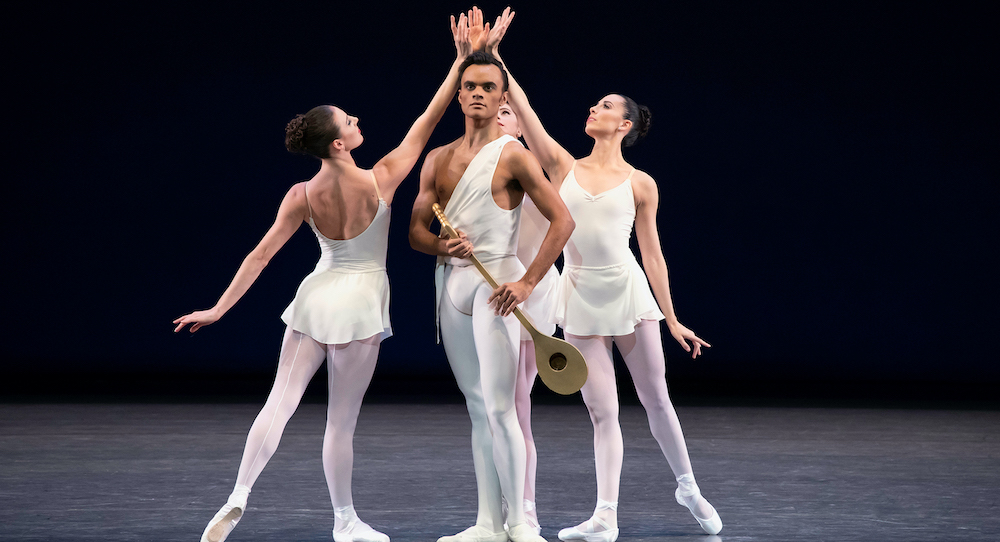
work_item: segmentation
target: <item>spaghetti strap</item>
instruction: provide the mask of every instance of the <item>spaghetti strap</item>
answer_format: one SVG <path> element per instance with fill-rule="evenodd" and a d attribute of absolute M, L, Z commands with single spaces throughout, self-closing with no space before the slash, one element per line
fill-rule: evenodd
<path fill-rule="evenodd" d="M 631 181 L 632 177 L 635 171 L 635 168 L 633 167 L 627 177 L 626 180 Z"/>
<path fill-rule="evenodd" d="M 376 178 L 374 174 L 374 170 L 373 169 L 369 171 L 369 172 L 376 191 L 376 195 L 381 202 L 382 198 Z"/>
<path fill-rule="evenodd" d="M 304 181 L 304 188 L 305 198 L 307 205 L 307 207 L 309 214 L 310 221 L 312 221 L 313 217 L 310 202 L 309 204 L 308 193 L 308 181 Z"/>

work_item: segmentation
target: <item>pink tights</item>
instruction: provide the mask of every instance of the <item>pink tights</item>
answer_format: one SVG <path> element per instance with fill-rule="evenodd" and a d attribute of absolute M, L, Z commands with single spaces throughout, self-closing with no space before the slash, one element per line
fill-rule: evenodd
<path fill-rule="evenodd" d="M 577 336 L 566 332 L 566 339 L 580 350 L 588 362 L 589 378 L 581 390 L 594 427 L 594 441 L 598 494 L 598 499 L 612 503 L 618 503 L 620 478 L 623 456 L 623 440 L 618 417 L 619 407 L 611 344 L 617 345 L 631 374 L 640 401 L 646 411 L 651 431 L 676 478 L 693 472 L 680 423 L 669 397 L 665 377 L 665 359 L 662 347 L 659 321 L 643 320 L 635 328 L 633 333 L 622 336 Z M 617 524 L 614 510 L 605 508 L 599 515 L 614 528 Z M 712 513 L 707 502 L 702 498 L 699 508 L 705 507 L 702 517 L 708 517 Z"/>
<path fill-rule="evenodd" d="M 329 399 L 323 449 L 323 464 L 332 503 L 335 508 L 353 505 L 351 487 L 353 460 L 353 436 L 363 397 L 371 380 L 375 367 L 380 345 L 380 335 L 344 344 L 330 345 L 320 343 L 308 336 L 288 328 L 283 339 L 275 382 L 265 404 L 253 423 L 248 435 L 237 478 L 237 485 L 252 486 L 276 449 L 286 424 L 296 409 L 307 385 L 324 360 L 328 360 L 329 386 Z"/>

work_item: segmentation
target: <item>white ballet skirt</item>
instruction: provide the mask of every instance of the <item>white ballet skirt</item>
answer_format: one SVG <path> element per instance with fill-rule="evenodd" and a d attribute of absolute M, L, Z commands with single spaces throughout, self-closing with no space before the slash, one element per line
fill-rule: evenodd
<path fill-rule="evenodd" d="M 568 333 L 580 336 L 619 336 L 631 334 L 640 320 L 664 320 L 649 286 L 646 276 L 628 245 L 635 221 L 635 206 L 630 174 L 628 178 L 617 186 L 594 196 L 586 192 L 576 181 L 575 174 L 571 169 L 560 189 L 560 194 L 574 219 L 576 227 L 564 249 L 564 266 L 557 290 L 557 300 L 552 319 Z"/>
<path fill-rule="evenodd" d="M 550 336 L 555 333 L 556 326 L 552 318 L 557 299 L 556 293 L 559 282 L 559 273 L 554 264 L 536 285 L 529 297 L 521 305 L 522 311 L 527 314 L 532 322 L 538 330 Z M 527 268 L 534 260 L 550 225 L 548 220 L 543 216 L 529 196 L 525 194 L 521 205 L 520 228 L 517 249 L 517 257 Z M 522 326 L 521 331 L 521 340 L 530 340 L 530 334 Z"/>
<path fill-rule="evenodd" d="M 390 290 L 385 264 L 391 211 L 380 197 L 379 206 L 375 216 L 366 230 L 354 238 L 346 240 L 330 240 L 318 230 L 310 215 L 309 223 L 317 238 L 321 249 L 321 256 L 314 271 L 303 279 L 292 302 L 281 315 L 282 320 L 293 329 L 307 335 L 323 344 L 341 344 L 378 335 L 382 341 L 392 335 L 389 313 Z"/>

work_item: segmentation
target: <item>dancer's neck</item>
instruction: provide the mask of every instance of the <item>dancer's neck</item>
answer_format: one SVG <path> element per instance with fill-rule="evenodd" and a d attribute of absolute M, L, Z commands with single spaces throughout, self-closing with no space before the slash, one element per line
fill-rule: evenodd
<path fill-rule="evenodd" d="M 474 119 L 466 116 L 465 127 L 465 134 L 461 143 L 461 147 L 468 150 L 476 150 L 481 149 L 484 145 L 501 137 L 503 133 L 499 125 L 494 118 L 482 119 Z"/>

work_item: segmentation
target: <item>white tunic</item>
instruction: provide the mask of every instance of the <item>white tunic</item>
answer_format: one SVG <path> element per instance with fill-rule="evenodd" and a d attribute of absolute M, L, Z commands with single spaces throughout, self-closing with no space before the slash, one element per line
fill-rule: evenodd
<path fill-rule="evenodd" d="M 596 195 L 588 194 L 577 182 L 571 169 L 560 189 L 560 194 L 574 219 L 576 227 L 564 249 L 564 266 L 558 290 L 558 300 L 554 319 L 566 332 L 581 336 L 593 335 L 618 336 L 630 334 L 641 320 L 660 320 L 665 319 L 652 294 L 646 276 L 628 245 L 635 220 L 635 204 L 630 175 L 620 185 Z"/>
<path fill-rule="evenodd" d="M 378 209 L 371 223 L 361 234 L 346 240 L 329 239 L 319 231 L 313 220 L 310 206 L 309 223 L 320 245 L 321 255 L 314 271 L 303 279 L 294 298 L 281 317 L 288 326 L 324 344 L 342 344 L 380 334 L 382 341 L 392 335 L 389 313 L 389 284 L 385 266 L 391 211 L 380 195 Z"/>

